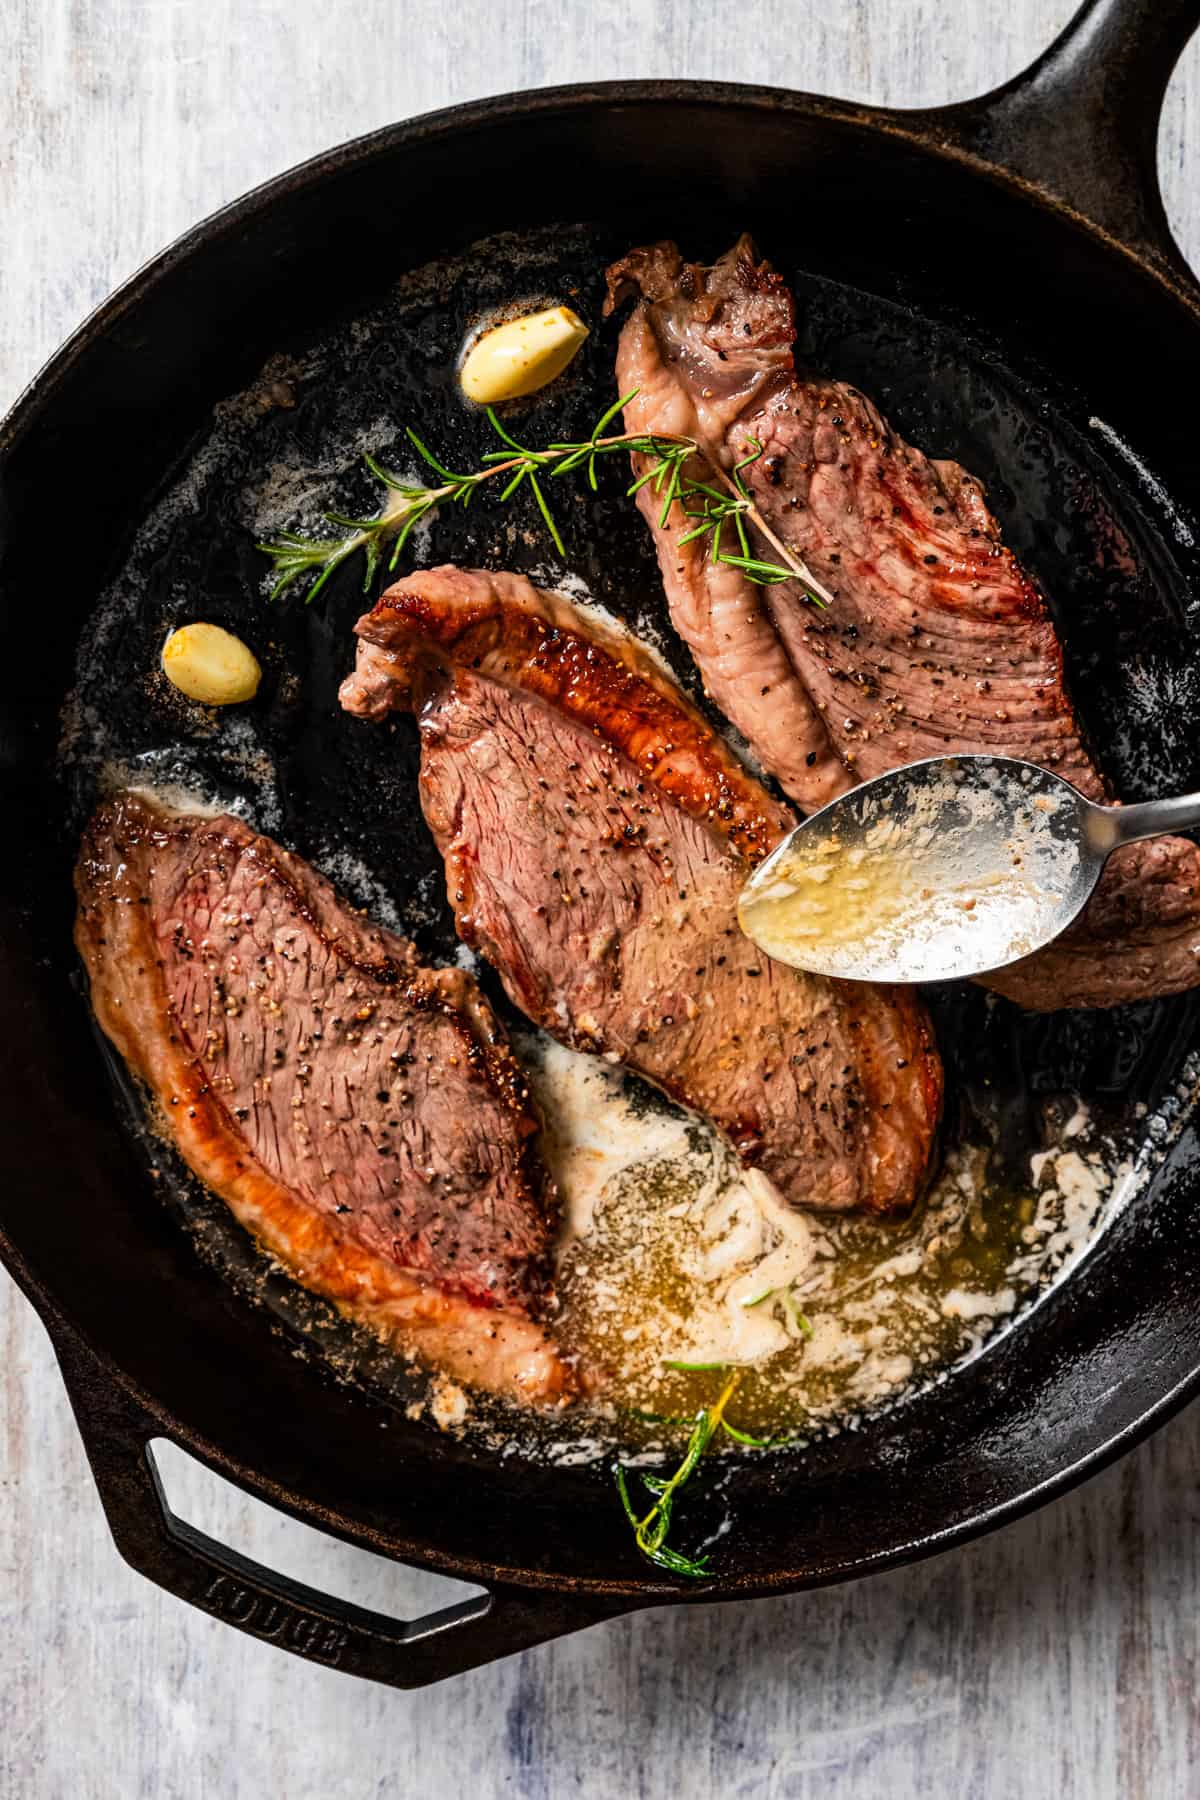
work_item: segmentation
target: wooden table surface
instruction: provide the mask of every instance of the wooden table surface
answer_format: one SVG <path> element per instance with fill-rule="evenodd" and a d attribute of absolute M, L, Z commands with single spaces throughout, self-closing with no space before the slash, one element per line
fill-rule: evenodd
<path fill-rule="evenodd" d="M 411 1697 L 308 1666 L 201 1616 L 134 1577 L 113 1551 L 41 1324 L 0 1274 L 0 1798 L 7 1800 L 220 1796 L 222 1800 L 339 1800 L 343 1796 L 766 1796 L 802 1800 L 1178 1797 L 1200 1794 L 1200 1576 L 1196 1532 L 1200 1413 L 1194 1407 L 1120 1465 L 1040 1514 L 959 1553 L 846 1588 L 773 1602 L 676 1610 L 614 1623 Z M 306 155 L 396 118 L 489 92 L 587 78 L 681 75 L 771 82 L 894 104 L 932 103 L 982 90 L 1018 70 L 1068 18 L 1072 0 L 737 0 L 509 0 L 357 0 L 6 0 L 0 78 L 0 411 L 109 288 L 200 216 Z M 328 1542 L 244 1499 L 175 1452 L 164 1465 L 176 1509 L 256 1557 L 380 1608 L 416 1613 L 451 1586 Z M 1200 41 L 1185 55 L 1168 100 L 1160 158 L 1169 212 L 1183 246 L 1200 262 Z"/>

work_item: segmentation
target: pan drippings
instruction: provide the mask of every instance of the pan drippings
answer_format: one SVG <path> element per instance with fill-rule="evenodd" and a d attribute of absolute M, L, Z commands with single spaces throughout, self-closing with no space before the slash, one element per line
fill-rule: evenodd
<path fill-rule="evenodd" d="M 740 1368 L 736 1420 L 756 1433 L 805 1433 L 886 1401 L 955 1359 L 976 1353 L 989 1335 L 1083 1253 L 1105 1209 L 1120 1202 L 1131 1172 L 1092 1128 L 1086 1107 L 1045 1121 L 1061 1146 L 1030 1155 L 1021 1176 L 991 1183 L 982 1131 L 951 1149 L 932 1190 L 910 1218 L 900 1221 L 793 1211 L 743 1169 L 709 1127 L 628 1083 L 620 1074 L 544 1040 L 523 1048 L 543 1110 L 556 1124 L 549 1137 L 550 1160 L 568 1203 L 569 1235 L 560 1253 L 561 1339 L 607 1375 L 602 1399 L 619 1414 L 689 1415 L 712 1398 L 722 1369 Z"/>

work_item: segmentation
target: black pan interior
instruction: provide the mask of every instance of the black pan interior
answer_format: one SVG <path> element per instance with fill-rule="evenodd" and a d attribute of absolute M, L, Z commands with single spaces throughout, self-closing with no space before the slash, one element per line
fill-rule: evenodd
<path fill-rule="evenodd" d="M 333 702 L 363 595 L 347 569 L 316 604 L 265 605 L 244 497 L 265 467 L 319 463 L 368 428 L 380 457 L 400 462 L 399 426 L 410 421 L 453 462 L 474 465 L 487 431 L 455 398 L 451 354 L 482 306 L 526 293 L 565 297 L 594 315 L 603 263 L 639 237 L 669 233 L 703 257 L 748 225 L 798 289 L 802 356 L 861 385 L 914 441 L 983 475 L 1009 536 L 1052 594 L 1080 707 L 1104 765 L 1126 795 L 1200 786 L 1195 732 L 1194 543 L 1176 506 L 1196 468 L 1180 405 L 1156 403 L 1113 352 L 1146 324 L 1153 295 L 1072 226 L 843 118 L 719 99 L 663 105 L 553 106 L 430 139 L 403 133 L 232 218 L 84 349 L 13 450 L 5 488 L 6 777 L 29 834 L 6 872 L 10 952 L 4 963 L 8 1130 L 24 1152 L 0 1215 L 35 1281 L 217 1461 L 428 1561 L 643 1584 L 603 1470 L 549 1469 L 434 1437 L 402 1418 L 380 1365 L 353 1391 L 296 1362 L 292 1332 L 272 1329 L 184 1240 L 115 1114 L 72 979 L 67 869 L 97 771 L 90 753 L 73 762 L 66 787 L 51 772 L 58 713 L 83 629 L 82 695 L 108 746 L 162 778 L 178 725 L 144 681 L 167 626 L 202 615 L 251 641 L 268 672 L 254 724 L 279 774 L 267 819 L 259 781 L 201 742 L 189 761 L 287 843 L 336 867 L 356 899 L 389 903 L 431 956 L 454 947 L 431 844 L 414 825 L 414 742 L 404 723 L 382 735 L 343 717 Z M 995 1120 L 1007 1150 L 1035 1142 L 1043 1097 L 1075 1088 L 1144 1147 L 1151 1118 L 1170 1163 L 1110 1231 L 1087 1266 L 973 1366 L 864 1431 L 721 1475 L 692 1514 L 696 1532 L 719 1521 L 733 1491 L 738 1530 L 724 1540 L 725 1587 L 820 1579 L 894 1555 L 1027 1495 L 1135 1424 L 1192 1370 L 1185 1312 L 1195 1200 L 1192 1136 L 1174 1127 L 1194 1074 L 1195 1005 L 1189 998 L 1103 1015 L 1032 1019 L 957 992 L 938 997 L 939 1027 L 959 1097 Z M 649 550 L 614 469 L 598 498 L 558 483 L 569 565 L 598 600 L 645 631 L 664 627 Z M 194 511 L 173 511 L 135 550 L 137 603 L 117 628 L 88 635 L 98 596 L 129 555 L 134 533 L 212 432 L 212 408 L 279 355 L 263 406 L 224 424 Z M 553 581 L 560 572 L 532 514 L 485 509 L 438 518 L 423 558 L 516 566 Z M 562 394 L 511 420 L 543 436 L 585 433 L 611 387 L 612 328 L 597 331 Z M 69 489 L 89 558 L 46 593 L 58 510 Z M 442 194 L 439 224 L 373 209 L 423 171 Z M 494 240 L 398 300 L 395 282 L 433 254 L 462 251 L 488 227 Z M 701 141 L 730 146 L 702 207 L 682 176 Z M 351 466 L 321 490 L 352 510 L 369 502 L 370 481 Z M 505 205 L 482 208 L 473 171 L 479 154 L 502 172 Z M 1188 346 L 1186 322 L 1155 297 L 1158 342 Z M 878 232 L 869 245 L 847 223 L 869 185 Z M 1055 292 L 1029 275 L 1052 247 Z M 332 344 L 319 373 L 303 373 L 314 343 Z M 209 1255 L 233 1255 L 212 1214 Z M 273 1283 L 276 1312 L 292 1310 L 287 1284 Z M 989 239 L 973 267 L 970 225 Z"/>

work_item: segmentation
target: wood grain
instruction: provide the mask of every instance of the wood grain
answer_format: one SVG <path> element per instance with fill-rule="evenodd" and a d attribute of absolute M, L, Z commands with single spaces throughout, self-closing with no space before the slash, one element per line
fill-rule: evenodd
<path fill-rule="evenodd" d="M 736 1608 L 694 1607 L 613 1624 L 416 1696 L 402 1696 L 303 1665 L 205 1619 L 133 1577 L 112 1550 L 42 1327 L 7 1280 L 0 1288 L 0 1794 L 26 1800 L 386 1796 L 763 1796 L 770 1800 L 900 1800 L 919 1795 L 1011 1800 L 1168 1800 L 1197 1792 L 1200 1583 L 1196 1532 L 1200 1412 L 1187 1413 L 1126 1461 L 1061 1503 L 961 1553 L 836 1591 Z M 1014 72 L 1066 21 L 1071 0 L 965 0 L 953 10 L 933 0 L 572 0 L 515 0 L 502 11 L 479 0 L 361 0 L 352 10 L 320 0 L 70 0 L 6 0 L 0 113 L 0 407 L 116 282 L 199 216 L 303 156 L 397 117 L 486 92 L 582 78 L 680 74 L 775 82 L 898 104 L 930 103 L 984 89 Z M 386 1609 L 421 1612 L 445 1586 L 321 1540 L 213 1482 L 176 1453 L 166 1471 L 180 1510 L 252 1555 Z M 1160 155 L 1169 212 L 1183 246 L 1200 261 L 1200 45 L 1193 45 L 1173 82 Z"/>

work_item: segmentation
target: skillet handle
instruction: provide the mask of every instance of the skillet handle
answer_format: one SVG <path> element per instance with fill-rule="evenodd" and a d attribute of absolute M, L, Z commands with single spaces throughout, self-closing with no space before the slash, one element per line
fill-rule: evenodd
<path fill-rule="evenodd" d="M 422 1687 L 633 1609 L 637 1604 L 624 1597 L 582 1596 L 494 1583 L 484 1593 L 412 1621 L 399 1621 L 325 1594 L 273 1572 L 199 1532 L 170 1511 L 154 1463 L 150 1440 L 163 1434 L 154 1418 L 120 1387 L 70 1331 L 57 1330 L 51 1336 L 110 1529 L 119 1552 L 134 1569 L 176 1597 L 237 1628 L 314 1663 L 406 1690 Z"/>
<path fill-rule="evenodd" d="M 1086 0 L 1055 42 L 1027 69 L 1001 87 L 974 100 L 921 114 L 949 142 L 1026 179 L 1066 204 L 1131 249 L 1187 283 L 1194 293 L 1198 286 L 1174 239 L 1163 207 L 1157 172 L 1157 139 L 1162 105 L 1176 61 L 1200 23 L 1200 0 Z"/>

